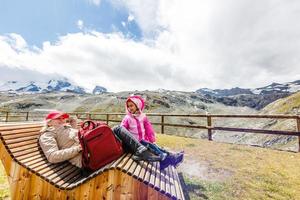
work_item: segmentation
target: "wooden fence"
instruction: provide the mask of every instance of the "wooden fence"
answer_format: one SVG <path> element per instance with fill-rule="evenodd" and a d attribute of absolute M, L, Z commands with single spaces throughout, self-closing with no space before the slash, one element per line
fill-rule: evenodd
<path fill-rule="evenodd" d="M 165 127 L 179 127 L 184 128 L 205 129 L 207 130 L 208 140 L 212 140 L 212 131 L 221 131 L 242 132 L 249 133 L 270 134 L 277 135 L 294 136 L 298 136 L 298 152 L 300 152 L 300 115 L 232 115 L 210 114 L 173 114 L 151 113 L 147 113 L 147 116 L 155 116 L 160 118 L 160 122 L 154 122 L 151 124 L 160 126 L 161 130 L 160 132 L 163 134 L 165 133 Z M 295 131 L 279 130 L 254 129 L 252 128 L 239 128 L 220 126 L 214 126 L 213 121 L 218 118 L 239 118 L 237 119 L 245 118 L 249 118 L 280 119 L 288 119 L 295 120 L 296 126 L 297 127 Z M 0 112 L 0 118 L 3 122 L 20 121 L 38 121 L 42 120 L 46 113 L 28 112 L 20 112 L 16 113 L 10 112 Z M 100 113 L 79 112 L 69 113 L 71 115 L 76 115 L 80 119 L 85 119 L 100 120 L 104 121 L 108 124 L 111 122 L 121 122 L 121 120 L 117 119 L 116 120 L 117 116 L 124 116 L 126 113 Z M 165 121 L 166 117 L 174 117 L 197 118 L 202 118 L 206 119 L 206 125 L 190 125 L 184 124 L 166 123 Z"/>

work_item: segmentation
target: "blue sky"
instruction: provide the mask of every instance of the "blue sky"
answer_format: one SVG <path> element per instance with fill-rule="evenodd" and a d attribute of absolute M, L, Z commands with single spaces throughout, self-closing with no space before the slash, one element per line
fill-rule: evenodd
<path fill-rule="evenodd" d="M 15 0 L 0 0 L 0 34 L 17 33 L 21 35 L 26 40 L 28 44 L 39 46 L 45 41 L 55 42 L 59 36 L 65 35 L 69 33 L 75 33 L 80 31 L 77 25 L 78 20 L 82 20 L 84 24 L 85 29 L 91 29 L 105 33 L 109 33 L 117 30 L 127 36 L 129 32 L 131 37 L 138 41 L 141 37 L 141 32 L 137 24 L 133 21 L 126 26 L 127 27 L 122 26 L 122 22 L 127 22 L 129 14 L 127 9 L 120 7 L 113 7 L 110 2 L 103 0 L 101 1 L 100 5 L 96 5 L 91 2 L 84 0 L 53 0 L 49 1 L 29 0 L 25 1 Z"/>
<path fill-rule="evenodd" d="M 224 89 L 234 87 L 253 88 L 265 86 L 273 82 L 283 83 L 300 79 L 300 37 L 300 1 L 264 0 L 184 0 L 45 0 L 41 1 L 35 0 L 22 1 L 10 0 L 0 0 L 0 83 L 11 80 L 31 81 L 45 79 L 55 74 L 65 77 L 79 85 L 91 90 L 97 85 L 105 87 L 110 91 L 137 90 L 153 90 L 161 88 L 173 90 L 194 91 L 200 88 Z"/>

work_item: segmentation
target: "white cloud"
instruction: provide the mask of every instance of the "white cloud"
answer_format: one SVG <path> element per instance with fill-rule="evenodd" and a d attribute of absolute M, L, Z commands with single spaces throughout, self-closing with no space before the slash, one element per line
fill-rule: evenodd
<path fill-rule="evenodd" d="M 126 27 L 126 22 L 122 21 L 121 23 L 123 27 Z"/>
<path fill-rule="evenodd" d="M 131 14 L 129 14 L 127 21 L 130 22 L 134 20 L 134 16 Z"/>
<path fill-rule="evenodd" d="M 138 20 L 139 24 L 140 27 L 144 30 L 144 34 L 148 36 L 152 36 L 157 34 L 158 30 L 157 30 L 160 26 L 160 22 L 158 18 L 159 3 L 161 3 L 157 0 L 145 0 L 141 1 L 137 0 L 112 0 L 111 2 L 114 6 L 119 7 L 124 7 L 129 10 L 130 15 L 133 16 L 135 20 Z"/>
<path fill-rule="evenodd" d="M 77 27 L 81 30 L 82 30 L 84 26 L 84 22 L 82 20 L 78 20 L 77 23 Z"/>
<path fill-rule="evenodd" d="M 177 87 L 181 88 L 185 82 L 179 82 L 176 80 L 185 78 L 183 71 L 171 67 L 174 59 L 173 55 L 152 47 L 126 39 L 120 34 L 104 34 L 97 32 L 85 33 L 69 34 L 60 38 L 56 44 L 52 44 L 45 42 L 39 52 L 34 52 L 28 51 L 21 53 L 16 53 L 8 43 L 4 40 L 0 40 L 0 48 L 6 45 L 7 53 L 1 54 L 0 61 L 0 66 L 18 67 L 22 70 L 33 70 L 45 74 L 57 73 L 74 81 L 78 84 L 91 89 L 96 85 L 102 85 L 112 91 L 143 89 L 156 89 L 162 86 L 169 88 Z"/>
<path fill-rule="evenodd" d="M 169 0 L 148 0 L 142 2 L 137 0 L 114 0 L 128 9 L 129 13 L 133 13 L 136 21 L 141 28 L 146 39 L 151 39 L 151 33 L 156 29 L 154 40 L 155 46 L 176 55 L 176 65 L 185 66 L 187 74 L 198 74 L 198 86 L 219 87 L 229 87 L 236 86 L 253 87 L 260 86 L 275 81 L 282 82 L 300 78 L 299 56 L 300 50 L 300 25 L 297 21 L 300 17 L 300 1 L 262 0 L 229 0 L 225 2 L 214 0 L 189 0 L 185 1 Z"/>
<path fill-rule="evenodd" d="M 54 44 L 45 41 L 41 49 L 29 50 L 25 40 L 19 35 L 0 36 L 0 65 L 35 70 L 44 73 L 58 73 L 86 87 L 92 88 L 95 84 L 104 86 L 113 91 L 143 89 L 154 89 L 161 88 L 181 90 L 195 90 L 201 87 L 220 88 L 225 88 L 237 86 L 244 87 L 259 87 L 274 82 L 285 82 L 300 79 L 300 67 L 298 67 L 300 60 L 300 24 L 298 23 L 300 2 L 296 1 L 262 0 L 229 0 L 223 3 L 215 0 L 184 1 L 170 0 L 147 0 L 143 1 L 131 0 L 113 0 L 114 5 L 125 7 L 130 14 L 127 20 L 134 19 L 141 29 L 143 34 L 141 41 L 133 41 L 117 32 L 107 34 L 96 32 L 69 34 L 62 37 Z"/>
<path fill-rule="evenodd" d="M 88 0 L 88 2 L 97 6 L 99 6 L 101 4 L 101 0 Z"/>

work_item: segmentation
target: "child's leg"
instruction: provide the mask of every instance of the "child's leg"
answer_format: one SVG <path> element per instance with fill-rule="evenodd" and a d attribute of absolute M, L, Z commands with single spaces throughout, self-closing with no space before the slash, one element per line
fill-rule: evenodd
<path fill-rule="evenodd" d="M 139 142 L 127 129 L 121 126 L 117 126 L 112 129 L 114 134 L 122 141 L 122 145 L 127 148 L 130 152 L 134 154 L 132 157 L 132 158 L 148 161 L 153 162 L 160 161 L 161 159 L 161 157 L 153 154 L 149 151 L 148 151 L 146 147 Z"/>
<path fill-rule="evenodd" d="M 139 142 L 144 145 L 146 147 L 152 152 L 157 155 L 161 157 L 162 160 L 164 160 L 168 154 L 168 153 L 165 152 L 165 150 L 161 149 L 158 145 L 142 140 Z"/>
<path fill-rule="evenodd" d="M 127 131 L 128 130 L 121 126 L 117 126 L 112 129 L 112 130 L 114 134 L 115 134 L 117 138 L 121 140 L 122 144 L 125 149 L 130 151 L 132 153 L 136 153 L 134 152 L 140 151 L 140 152 L 145 150 L 147 148 L 141 144 L 135 137 L 133 137 L 131 133 Z"/>
<path fill-rule="evenodd" d="M 160 164 L 161 169 L 167 168 L 166 167 L 171 164 L 175 166 L 176 167 L 181 163 L 183 162 L 184 156 L 184 152 L 182 151 L 178 153 L 173 153 L 166 150 L 162 148 L 155 144 L 147 142 L 142 140 L 141 143 L 149 149 L 154 153 L 157 155 L 159 155 L 162 159 L 161 166 Z"/>
<path fill-rule="evenodd" d="M 151 148 L 154 152 L 155 150 L 156 155 L 157 154 L 165 153 L 168 154 L 170 153 L 166 150 L 162 148 L 155 144 L 142 140 L 139 142 L 148 148 Z"/>

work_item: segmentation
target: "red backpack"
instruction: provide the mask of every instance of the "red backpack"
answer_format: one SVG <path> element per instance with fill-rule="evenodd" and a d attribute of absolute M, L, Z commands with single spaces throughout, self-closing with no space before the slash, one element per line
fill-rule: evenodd
<path fill-rule="evenodd" d="M 90 170 L 96 170 L 116 159 L 120 157 L 123 153 L 121 142 L 116 138 L 111 129 L 108 125 L 102 122 L 87 120 L 81 124 L 81 128 L 78 132 L 78 137 L 83 150 L 82 153 L 82 162 L 83 168 Z"/>

